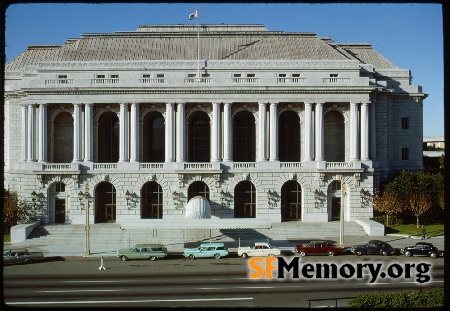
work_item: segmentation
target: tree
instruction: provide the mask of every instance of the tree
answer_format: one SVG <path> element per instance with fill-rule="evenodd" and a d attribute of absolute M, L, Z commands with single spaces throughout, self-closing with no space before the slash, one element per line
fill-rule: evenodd
<path fill-rule="evenodd" d="M 409 201 L 409 209 L 416 218 L 417 222 L 417 227 L 418 229 L 420 225 L 419 220 L 419 216 L 426 212 L 427 211 L 432 207 L 433 203 L 429 196 L 427 194 L 424 190 L 416 189 L 418 190 L 413 191 L 410 193 L 408 203 Z"/>
<path fill-rule="evenodd" d="M 445 195 L 443 190 L 439 195 L 439 205 L 443 210 L 445 206 Z"/>
<path fill-rule="evenodd" d="M 25 201 L 18 199 L 16 194 L 12 193 L 8 190 L 4 189 L 3 220 L 4 218 L 4 233 L 9 234 L 11 227 L 16 225 L 22 221 L 24 222 L 32 219 L 34 214 Z"/>
<path fill-rule="evenodd" d="M 375 190 L 373 200 L 373 208 L 378 211 L 386 213 L 387 217 L 386 225 L 389 226 L 389 215 L 394 215 L 401 212 L 403 209 L 403 204 L 396 193 L 389 191 L 385 191 L 381 197 L 379 191 Z"/>

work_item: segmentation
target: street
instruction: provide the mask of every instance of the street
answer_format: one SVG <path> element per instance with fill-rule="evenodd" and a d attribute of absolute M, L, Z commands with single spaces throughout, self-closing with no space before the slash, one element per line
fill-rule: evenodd
<path fill-rule="evenodd" d="M 424 289 L 444 286 L 444 258 L 431 259 L 426 257 L 407 258 L 399 255 L 386 257 L 382 256 L 366 256 L 346 255 L 329 257 L 325 256 L 309 256 L 298 258 L 301 264 L 318 264 L 355 265 L 359 263 L 379 263 L 397 266 L 411 264 L 427 263 L 431 265 L 430 275 L 432 280 L 423 284 L 417 282 L 413 272 L 410 279 L 383 278 L 374 283 L 369 282 L 370 278 L 345 280 L 337 279 L 302 278 L 268 279 L 249 279 L 249 261 L 233 255 L 219 259 L 202 259 L 190 260 L 178 255 L 172 255 L 166 259 L 154 261 L 129 261 L 123 262 L 114 257 L 104 257 L 103 264 L 100 258 L 64 257 L 49 257 L 43 262 L 10 266 L 4 266 L 4 303 L 9 306 L 46 307 L 85 307 L 89 306 L 126 307 L 309 307 L 308 300 L 347 297 L 353 297 L 358 293 L 396 291 L 410 289 Z M 312 301 L 311 306 L 335 305 L 334 301 Z M 337 302 L 343 306 L 349 299 L 343 299 Z"/>

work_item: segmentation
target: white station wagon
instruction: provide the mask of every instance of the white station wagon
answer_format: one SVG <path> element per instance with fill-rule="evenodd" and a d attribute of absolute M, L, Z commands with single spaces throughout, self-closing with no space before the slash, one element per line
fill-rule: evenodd
<path fill-rule="evenodd" d="M 255 242 L 249 247 L 238 247 L 237 255 L 243 257 L 241 258 L 246 258 L 250 256 L 277 256 L 281 254 L 281 250 L 279 248 L 271 246 L 269 243 L 265 242 Z"/>

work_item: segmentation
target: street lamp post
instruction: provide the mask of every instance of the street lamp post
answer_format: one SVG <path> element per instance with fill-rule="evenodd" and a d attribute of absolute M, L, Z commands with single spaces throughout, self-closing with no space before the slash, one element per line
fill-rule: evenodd
<path fill-rule="evenodd" d="M 343 247 L 344 247 L 344 200 L 345 188 L 344 179 L 342 175 L 341 180 L 341 193 L 340 212 L 340 246 Z"/>
<path fill-rule="evenodd" d="M 84 197 L 85 201 L 86 220 L 85 231 L 85 256 L 89 256 L 90 254 L 90 242 L 89 238 L 90 233 L 89 218 L 89 186 L 87 182 L 86 183 L 85 188 L 85 192 L 83 193 L 80 191 L 78 195 L 80 202 Z"/>

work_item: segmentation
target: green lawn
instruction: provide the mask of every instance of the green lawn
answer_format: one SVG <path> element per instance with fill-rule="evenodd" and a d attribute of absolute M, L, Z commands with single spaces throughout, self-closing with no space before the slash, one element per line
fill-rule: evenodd
<path fill-rule="evenodd" d="M 416 224 L 403 224 L 401 225 L 395 225 L 388 227 L 386 227 L 386 234 L 402 234 L 414 236 L 421 236 L 421 228 L 417 228 Z M 426 232 L 426 237 L 444 236 L 444 224 L 433 224 L 431 225 L 425 225 Z"/>

